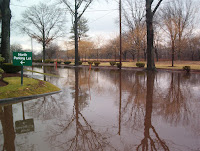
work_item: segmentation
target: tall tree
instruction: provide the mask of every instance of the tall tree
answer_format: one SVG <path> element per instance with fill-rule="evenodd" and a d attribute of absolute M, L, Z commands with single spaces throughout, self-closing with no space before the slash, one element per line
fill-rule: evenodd
<path fill-rule="evenodd" d="M 68 11 L 69 10 L 73 17 L 74 23 L 73 28 L 74 26 L 74 30 L 75 44 L 75 66 L 76 66 L 80 65 L 78 63 L 79 59 L 78 48 L 78 22 L 82 16 L 89 6 L 94 0 L 76 0 L 72 1 L 68 0 L 58 0 L 63 3 L 67 6 Z"/>
<path fill-rule="evenodd" d="M 147 70 L 155 70 L 154 53 L 154 49 L 153 45 L 154 41 L 154 36 L 153 23 L 153 19 L 156 12 L 160 5 L 163 0 L 159 0 L 155 8 L 152 11 L 152 5 L 154 1 L 155 0 L 146 0 L 146 18 L 147 34 Z"/>
<path fill-rule="evenodd" d="M 3 57 L 4 57 L 6 62 L 10 62 L 10 27 L 11 15 L 10 4 L 10 0 L 1 0 L 0 2 L 0 6 L 2 18 L 2 25 L 1 38 L 2 36 L 1 43 L 1 52 Z"/>
<path fill-rule="evenodd" d="M 175 50 L 176 51 L 178 58 L 180 61 L 183 47 L 183 40 L 188 37 L 187 36 L 191 35 L 193 29 L 194 23 L 193 21 L 195 17 L 196 10 L 197 10 L 194 6 L 191 0 L 174 0 L 163 7 L 162 12 L 162 17 L 163 23 L 166 28 L 165 30 L 168 34 L 170 38 L 171 42 L 172 56 L 172 66 L 173 66 Z M 175 45 L 177 48 L 177 50 L 176 50 L 175 49 Z"/>
<path fill-rule="evenodd" d="M 88 20 L 86 18 L 82 17 L 78 22 L 78 28 L 77 26 L 78 30 L 77 28 L 78 34 L 78 39 L 81 40 L 83 38 L 87 38 L 88 37 L 87 33 L 89 30 L 88 24 L 87 26 Z M 70 37 L 71 39 L 75 40 L 74 31 L 75 31 L 74 26 L 75 25 L 73 25 L 70 32 L 71 33 L 74 35 Z"/>
<path fill-rule="evenodd" d="M 132 45 L 132 53 L 135 53 L 136 50 L 137 57 L 137 61 L 139 62 L 141 57 L 140 56 L 142 50 L 144 50 L 144 46 L 146 33 L 145 28 L 145 23 L 144 19 L 145 15 L 145 10 L 143 6 L 143 2 L 142 4 L 141 1 L 137 0 L 125 0 L 123 11 L 124 20 L 124 24 L 129 30 L 129 36 L 128 36 L 131 41 Z M 128 8 L 130 9 L 127 9 Z"/>
<path fill-rule="evenodd" d="M 165 31 L 167 32 L 170 38 L 171 48 L 171 53 L 172 67 L 174 66 L 174 62 L 175 48 L 175 42 L 177 38 L 178 32 L 178 30 L 176 26 L 176 22 L 175 19 L 177 19 L 172 16 L 175 14 L 174 10 L 169 7 L 171 5 L 167 5 L 163 10 L 162 8 L 162 14 L 163 12 L 162 16 L 163 24 L 165 25 L 166 29 Z"/>
<path fill-rule="evenodd" d="M 22 31 L 23 32 L 27 34 L 32 38 L 39 42 L 41 45 L 42 43 L 43 51 L 43 61 L 45 61 L 46 50 L 45 49 L 48 44 L 54 40 L 64 35 L 65 17 L 65 16 L 64 12 L 54 6 L 47 6 L 46 4 L 40 3 L 40 4 L 36 6 L 36 5 L 29 8 L 22 14 L 23 18 L 20 22 L 19 25 L 19 26 Z"/>

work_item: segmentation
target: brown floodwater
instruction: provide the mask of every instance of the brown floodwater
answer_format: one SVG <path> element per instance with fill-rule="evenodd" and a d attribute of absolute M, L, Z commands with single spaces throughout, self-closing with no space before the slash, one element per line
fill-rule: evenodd
<path fill-rule="evenodd" d="M 24 72 L 29 76 L 48 81 L 61 88 L 62 92 L 54 95 L 41 98 L 13 104 L 0 104 L 0 150 L 13 151 L 77 151 L 95 151 L 99 150 L 106 151 L 149 151 L 153 150 L 162 151 L 200 151 L 200 74 L 189 74 L 174 72 L 155 72 L 157 73 L 139 71 L 123 70 L 95 69 L 90 70 L 86 68 L 59 68 L 47 67 L 43 68 L 37 67 L 33 67 L 35 71 L 50 73 L 60 75 L 61 78 L 46 76 L 36 73 Z"/>

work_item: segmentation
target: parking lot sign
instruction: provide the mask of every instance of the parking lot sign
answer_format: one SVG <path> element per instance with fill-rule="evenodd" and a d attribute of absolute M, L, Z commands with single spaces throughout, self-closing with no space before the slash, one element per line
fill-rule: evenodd
<path fill-rule="evenodd" d="M 13 65 L 18 66 L 32 66 L 32 52 L 13 52 Z"/>

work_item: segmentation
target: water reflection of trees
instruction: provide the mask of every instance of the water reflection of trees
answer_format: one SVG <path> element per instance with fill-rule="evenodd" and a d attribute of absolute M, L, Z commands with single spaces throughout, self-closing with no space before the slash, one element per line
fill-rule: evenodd
<path fill-rule="evenodd" d="M 141 143 L 137 146 L 136 150 L 147 150 L 145 151 L 152 150 L 150 151 L 157 150 L 162 150 L 169 151 L 169 149 L 165 141 L 161 139 L 155 128 L 152 123 L 152 119 L 153 101 L 153 97 L 154 85 L 155 73 L 151 72 L 147 72 L 147 86 L 146 103 L 146 110 L 144 122 L 144 137 L 141 141 Z M 150 135 L 150 129 L 152 133 Z"/>
<path fill-rule="evenodd" d="M 135 72 L 137 73 L 133 75 L 135 76 L 131 78 L 129 76 L 128 80 L 129 79 L 132 81 L 127 80 L 125 81 L 124 79 L 127 79 L 124 77 L 128 75 L 127 74 L 123 74 L 122 80 L 123 78 L 123 82 L 122 90 L 126 90 L 128 93 L 127 101 L 123 102 L 122 113 L 123 123 L 128 126 L 134 129 L 137 128 L 141 127 L 145 111 L 144 112 L 145 96 L 146 89 L 145 80 L 145 72 Z"/>
<path fill-rule="evenodd" d="M 104 146 L 109 146 L 109 144 L 106 140 L 106 134 L 103 135 L 103 134 L 95 130 L 92 126 L 87 120 L 81 112 L 82 108 L 84 107 L 83 102 L 87 100 L 87 95 L 82 95 L 82 91 L 80 94 L 79 80 L 80 81 L 78 72 L 79 73 L 78 69 L 75 69 L 75 93 L 72 93 L 72 96 L 74 99 L 73 111 L 71 116 L 66 122 L 66 119 L 62 120 L 60 120 L 56 127 L 52 128 L 50 134 L 49 139 L 48 139 L 52 145 L 61 149 L 66 150 L 71 150 L 69 151 L 76 150 L 103 150 Z"/>
<path fill-rule="evenodd" d="M 176 125 L 181 122 L 184 122 L 181 124 L 186 125 L 190 124 L 189 123 L 189 119 L 191 112 L 190 107 L 190 103 L 189 101 L 191 97 L 190 89 L 186 86 L 182 85 L 182 79 L 180 73 L 177 74 L 171 73 L 171 80 L 169 86 L 169 87 L 165 93 L 166 94 L 161 94 L 165 96 L 162 102 L 158 105 L 159 110 L 158 114 L 163 116 L 167 122 L 168 122 L 172 123 Z"/>
<path fill-rule="evenodd" d="M 5 107 L 0 106 L 0 119 L 2 126 L 3 131 L 4 143 L 2 149 L 3 150 L 10 151 L 14 151 L 15 149 L 15 134 L 13 120 L 13 114 L 12 105 L 7 105 L 9 106 L 3 106 Z"/>

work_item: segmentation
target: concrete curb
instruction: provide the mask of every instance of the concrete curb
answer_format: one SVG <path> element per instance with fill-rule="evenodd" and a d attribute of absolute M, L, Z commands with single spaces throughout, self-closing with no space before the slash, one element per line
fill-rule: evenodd
<path fill-rule="evenodd" d="M 50 95 L 56 94 L 62 92 L 60 91 L 56 91 L 54 92 L 53 92 L 41 94 L 29 96 L 19 97 L 14 98 L 0 99 L 0 105 L 12 104 L 20 102 L 29 100 L 34 99 L 41 98 L 39 97 L 44 97 Z"/>

